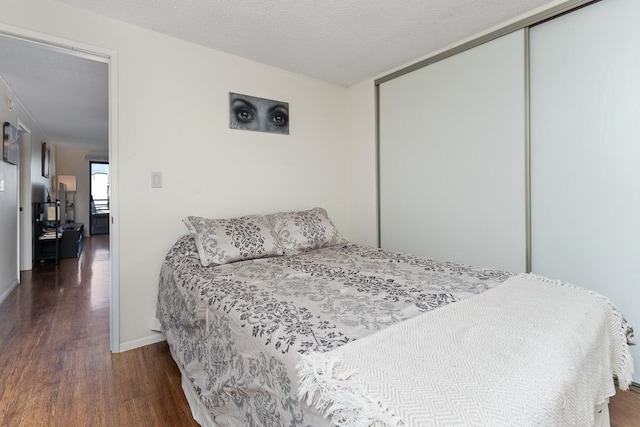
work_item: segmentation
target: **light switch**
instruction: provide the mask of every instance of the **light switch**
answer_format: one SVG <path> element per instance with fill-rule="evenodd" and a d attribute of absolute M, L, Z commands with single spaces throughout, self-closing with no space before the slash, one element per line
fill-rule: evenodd
<path fill-rule="evenodd" d="M 160 172 L 152 172 L 151 175 L 151 187 L 154 188 L 162 188 L 162 173 Z"/>
<path fill-rule="evenodd" d="M 5 190 L 5 182 L 3 178 L 1 181 L 0 179 L 0 192 L 4 192 Z"/>

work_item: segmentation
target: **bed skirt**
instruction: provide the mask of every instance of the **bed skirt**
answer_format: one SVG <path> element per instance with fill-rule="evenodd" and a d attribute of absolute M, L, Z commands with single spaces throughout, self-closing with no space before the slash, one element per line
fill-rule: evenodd
<path fill-rule="evenodd" d="M 191 410 L 194 420 L 203 427 L 219 427 L 213 419 L 213 418 L 204 405 L 199 399 L 191 383 L 180 368 L 181 376 L 181 382 L 184 393 Z M 596 406 L 594 417 L 594 427 L 610 427 L 610 420 L 608 403 L 610 399 L 608 399 L 603 403 Z"/>
<path fill-rule="evenodd" d="M 203 427 L 219 427 L 203 403 L 199 398 L 191 382 L 179 366 L 178 366 L 181 376 L 181 384 L 187 401 L 191 410 L 192 415 L 195 421 Z"/>
<path fill-rule="evenodd" d="M 610 427 L 609 405 L 608 407 L 609 398 L 607 398 L 605 402 L 601 404 L 596 406 L 595 410 L 594 421 L 594 427 Z"/>

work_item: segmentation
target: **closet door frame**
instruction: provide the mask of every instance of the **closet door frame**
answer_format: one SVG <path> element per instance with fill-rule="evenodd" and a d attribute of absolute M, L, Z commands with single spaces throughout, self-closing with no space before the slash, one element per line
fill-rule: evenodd
<path fill-rule="evenodd" d="M 525 65 L 526 45 L 525 30 L 518 30 L 381 85 L 380 160 L 381 244 L 386 249 L 478 266 L 517 272 L 524 272 L 526 261 L 524 168 L 526 126 Z"/>
<path fill-rule="evenodd" d="M 640 129 L 638 125 L 640 90 L 640 59 L 635 53 L 640 42 L 640 31 L 637 26 L 640 4 L 637 0 L 606 0 L 531 28 L 530 34 L 531 74 L 531 215 L 532 229 L 531 248 L 532 268 L 536 274 L 573 283 L 606 296 L 621 311 L 633 327 L 640 325 L 640 272 L 637 267 L 640 250 L 640 170 L 637 165 L 640 158 Z M 635 371 L 640 373 L 640 349 L 632 345 L 629 350 L 634 361 Z"/>
<path fill-rule="evenodd" d="M 537 24 L 596 2 L 600 0 L 569 0 L 565 2 L 508 23 L 501 27 L 487 32 L 447 50 L 435 54 L 415 63 L 375 80 L 376 136 L 376 176 L 377 240 L 378 247 L 380 247 L 382 230 L 381 219 L 381 213 L 380 138 L 380 85 L 384 83 L 470 49 L 521 29 L 525 30 L 525 144 L 525 205 L 524 209 L 525 215 L 525 242 L 526 271 L 531 272 L 531 232 L 530 177 L 530 132 L 529 109 L 529 73 L 528 28 Z"/>

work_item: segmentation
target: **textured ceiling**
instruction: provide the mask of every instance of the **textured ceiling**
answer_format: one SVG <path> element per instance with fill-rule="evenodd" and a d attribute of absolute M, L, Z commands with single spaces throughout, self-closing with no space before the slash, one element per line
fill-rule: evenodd
<path fill-rule="evenodd" d="M 497 25 L 553 1 L 546 0 L 321 0 L 58 0 L 63 3 L 236 55 L 343 86 L 348 86 L 379 74 Z"/>
<path fill-rule="evenodd" d="M 557 0 L 323 0 L 57 0 L 62 3 L 256 61 L 346 87 L 390 70 L 545 5 L 563 3 Z M 105 153 L 108 145 L 108 88 L 106 64 L 58 52 L 29 43 L 0 36 L 0 74 L 41 126 L 50 142 L 59 145 L 77 145 Z"/>
<path fill-rule="evenodd" d="M 63 53 L 28 42 L 0 36 L 0 75 L 43 130 L 48 142 L 58 145 L 83 146 L 95 152 L 106 153 L 108 144 L 108 71 L 107 64 Z"/>

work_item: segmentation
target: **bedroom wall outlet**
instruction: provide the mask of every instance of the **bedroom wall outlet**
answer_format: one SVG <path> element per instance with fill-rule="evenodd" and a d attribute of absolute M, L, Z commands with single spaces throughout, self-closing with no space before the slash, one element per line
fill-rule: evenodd
<path fill-rule="evenodd" d="M 151 175 L 151 187 L 154 188 L 162 188 L 162 173 L 160 172 L 152 172 Z"/>

